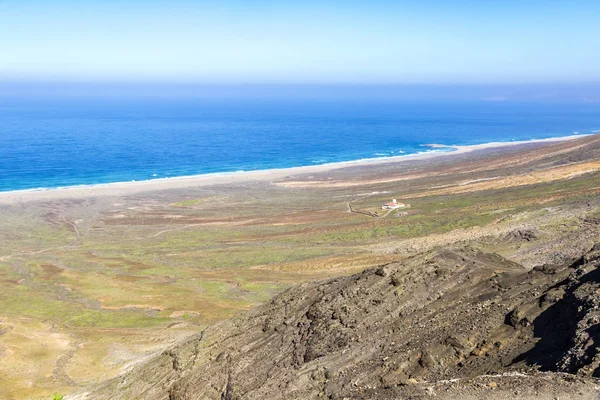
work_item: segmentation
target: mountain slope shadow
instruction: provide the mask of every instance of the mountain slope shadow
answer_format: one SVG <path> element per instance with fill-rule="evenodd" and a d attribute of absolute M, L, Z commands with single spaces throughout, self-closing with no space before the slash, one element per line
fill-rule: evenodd
<path fill-rule="evenodd" d="M 540 302 L 549 301 L 557 301 L 533 320 L 533 336 L 539 339 L 533 348 L 515 358 L 513 364 L 523 363 L 530 366 L 536 366 L 543 371 L 557 371 L 585 375 L 600 376 L 600 270 L 598 266 L 600 259 L 600 249 L 596 247 L 585 257 L 575 263 L 571 266 L 577 268 L 569 279 L 556 285 L 553 289 L 559 292 L 564 291 L 562 298 L 549 298 L 548 293 L 540 298 Z"/>

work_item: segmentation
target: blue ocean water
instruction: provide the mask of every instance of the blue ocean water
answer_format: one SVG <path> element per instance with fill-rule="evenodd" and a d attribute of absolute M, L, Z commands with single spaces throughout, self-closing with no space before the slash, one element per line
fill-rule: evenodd
<path fill-rule="evenodd" d="M 539 139 L 600 130 L 600 103 L 557 104 L 553 103 L 483 101 L 435 102 L 419 101 L 415 103 L 386 97 L 320 99 L 290 96 L 193 98 L 189 96 L 145 97 L 63 97 L 42 96 L 38 98 L 0 99 L 0 191 L 128 181 L 222 172 L 244 171 L 320 164 L 361 159 L 412 154 L 429 150 L 423 144 L 470 145 L 490 142 Z"/>

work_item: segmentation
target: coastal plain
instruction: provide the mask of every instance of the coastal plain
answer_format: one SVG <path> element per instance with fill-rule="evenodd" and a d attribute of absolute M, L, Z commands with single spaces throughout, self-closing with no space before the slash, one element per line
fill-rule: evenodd
<path fill-rule="evenodd" d="M 439 247 L 469 244 L 530 268 L 546 263 L 561 264 L 581 254 L 600 240 L 600 136 L 593 135 L 559 142 L 537 142 L 371 164 L 331 166 L 312 171 L 296 170 L 251 174 L 235 179 L 226 176 L 180 184 L 157 183 L 110 185 L 95 188 L 0 194 L 0 399 L 48 399 L 55 393 L 71 394 L 129 369 L 164 349 L 212 325 L 264 303 L 283 290 L 297 284 L 348 275 L 382 265 L 398 262 Z M 383 211 L 381 205 L 395 199 L 411 207 Z"/>

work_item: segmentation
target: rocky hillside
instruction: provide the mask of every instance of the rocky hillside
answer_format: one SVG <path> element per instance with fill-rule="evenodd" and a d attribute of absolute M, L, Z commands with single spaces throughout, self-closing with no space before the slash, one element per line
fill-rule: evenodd
<path fill-rule="evenodd" d="M 491 253 L 486 253 L 471 247 L 451 248 L 428 252 L 399 263 L 383 265 L 352 276 L 298 286 L 283 293 L 267 304 L 238 317 L 215 326 L 133 368 L 128 372 L 72 399 L 304 399 L 313 398 L 348 399 L 425 398 L 431 396 L 453 399 L 484 398 L 600 398 L 600 387 L 596 377 L 600 377 L 600 245 L 596 245 L 579 258 L 562 265 L 547 264 L 530 269 Z"/>

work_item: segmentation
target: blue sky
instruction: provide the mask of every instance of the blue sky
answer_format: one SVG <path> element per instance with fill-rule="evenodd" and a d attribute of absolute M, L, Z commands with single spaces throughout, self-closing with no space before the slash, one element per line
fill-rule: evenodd
<path fill-rule="evenodd" d="M 573 83 L 600 82 L 600 1 L 521 0 L 487 1 L 450 0 L 396 1 L 301 1 L 140 1 L 0 0 L 0 81 L 93 81 L 232 83 L 416 83 L 439 84 Z"/>

